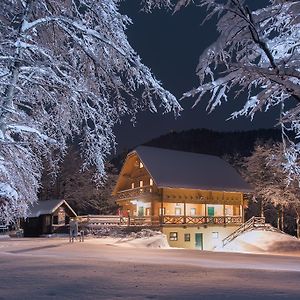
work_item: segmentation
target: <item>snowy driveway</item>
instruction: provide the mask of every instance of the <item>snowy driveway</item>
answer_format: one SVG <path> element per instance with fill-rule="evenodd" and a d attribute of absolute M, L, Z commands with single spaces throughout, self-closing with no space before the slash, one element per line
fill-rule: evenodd
<path fill-rule="evenodd" d="M 103 241 L 88 240 L 84 243 L 69 244 L 65 239 L 20 239 L 13 241 L 0 241 L 0 299 L 139 299 L 300 299 L 300 258 L 295 256 L 253 255 L 246 254 L 201 252 L 197 250 L 125 248 L 108 245 Z"/>

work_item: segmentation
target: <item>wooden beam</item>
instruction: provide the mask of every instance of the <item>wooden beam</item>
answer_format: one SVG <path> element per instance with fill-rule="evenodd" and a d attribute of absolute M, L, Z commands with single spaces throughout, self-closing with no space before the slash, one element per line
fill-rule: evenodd
<path fill-rule="evenodd" d="M 184 201 L 184 224 L 186 224 L 186 201 Z"/>

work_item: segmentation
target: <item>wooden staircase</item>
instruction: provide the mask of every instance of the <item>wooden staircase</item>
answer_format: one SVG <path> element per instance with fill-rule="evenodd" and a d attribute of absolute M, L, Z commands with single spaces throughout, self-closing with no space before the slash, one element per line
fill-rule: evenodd
<path fill-rule="evenodd" d="M 265 223 L 265 217 L 253 217 L 239 227 L 232 233 L 224 239 L 222 240 L 223 246 L 223 247 L 237 237 L 243 233 L 247 231 L 250 231 L 256 229 L 260 230 L 264 230 L 281 233 L 282 234 L 286 234 L 286 233 L 272 226 L 271 224 Z"/>
<path fill-rule="evenodd" d="M 234 239 L 241 234 L 247 231 L 250 231 L 256 229 L 265 229 L 271 227 L 271 225 L 265 223 L 265 217 L 253 217 L 248 220 L 248 221 L 244 223 L 222 241 L 223 245 L 223 247 Z"/>

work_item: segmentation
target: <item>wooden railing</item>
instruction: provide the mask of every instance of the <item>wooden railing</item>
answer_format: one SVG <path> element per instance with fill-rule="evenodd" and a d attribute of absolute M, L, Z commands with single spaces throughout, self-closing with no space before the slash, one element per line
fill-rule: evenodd
<path fill-rule="evenodd" d="M 135 217 L 120 217 L 120 225 L 126 225 L 130 226 L 130 225 L 134 226 L 147 225 L 158 225 L 159 223 L 159 217 L 157 216 L 145 216 L 139 217 L 133 216 Z"/>
<path fill-rule="evenodd" d="M 234 239 L 242 233 L 246 231 L 253 230 L 251 229 L 261 228 L 266 226 L 264 217 L 253 217 L 243 224 L 227 237 L 222 241 L 224 246 Z"/>
<path fill-rule="evenodd" d="M 240 216 L 201 216 L 163 215 L 165 216 L 134 216 L 126 217 L 115 215 L 88 215 L 86 216 L 80 216 L 79 219 L 81 223 L 84 223 L 90 226 L 105 226 L 116 225 L 137 226 L 146 225 L 144 226 L 154 225 L 158 225 L 161 223 L 164 225 L 171 225 L 194 224 L 194 225 L 201 224 L 214 224 L 218 225 L 229 224 L 236 224 L 238 225 L 242 223 L 242 217 Z"/>
<path fill-rule="evenodd" d="M 131 189 L 125 190 L 118 192 L 115 196 L 116 200 L 129 199 L 138 197 L 142 195 L 151 195 L 154 191 L 154 187 L 149 185 L 148 186 L 138 187 Z"/>
<path fill-rule="evenodd" d="M 240 216 L 185 216 L 187 217 L 182 216 L 166 215 L 164 216 L 163 217 L 163 224 L 221 224 L 241 224 L 242 222 L 242 217 Z"/>

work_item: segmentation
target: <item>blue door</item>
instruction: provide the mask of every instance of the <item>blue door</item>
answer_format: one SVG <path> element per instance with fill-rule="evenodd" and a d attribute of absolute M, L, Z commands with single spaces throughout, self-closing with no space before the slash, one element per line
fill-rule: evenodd
<path fill-rule="evenodd" d="M 203 250 L 203 234 L 201 233 L 195 233 L 195 247 L 196 249 Z"/>

